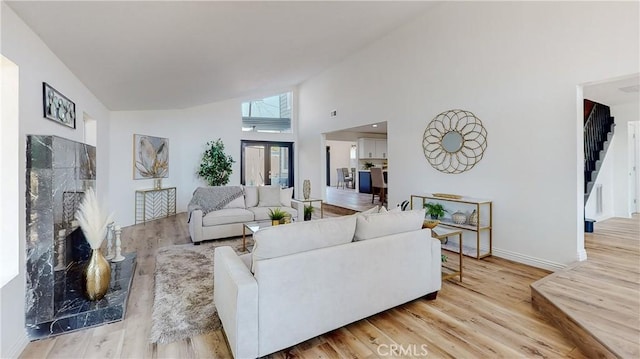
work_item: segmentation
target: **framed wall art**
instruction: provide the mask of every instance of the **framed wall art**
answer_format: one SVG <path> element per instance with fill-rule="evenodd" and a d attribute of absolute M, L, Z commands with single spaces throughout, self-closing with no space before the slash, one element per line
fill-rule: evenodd
<path fill-rule="evenodd" d="M 150 136 L 147 135 L 133 134 L 134 165 L 133 170 L 135 179 L 167 178 L 169 173 L 169 140 L 165 138 Z"/>
<path fill-rule="evenodd" d="M 43 116 L 46 118 L 74 129 L 76 128 L 76 110 L 75 103 L 49 85 L 45 82 L 43 82 Z"/>

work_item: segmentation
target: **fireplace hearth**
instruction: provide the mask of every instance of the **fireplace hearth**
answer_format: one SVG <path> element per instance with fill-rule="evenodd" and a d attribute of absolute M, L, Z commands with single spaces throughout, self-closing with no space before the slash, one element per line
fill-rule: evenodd
<path fill-rule="evenodd" d="M 35 340 L 124 319 L 130 289 L 136 266 L 136 253 L 125 254 L 125 261 L 111 264 L 111 280 L 109 290 L 104 298 L 99 301 L 89 301 L 84 294 L 83 268 L 91 250 L 73 217 L 86 189 L 95 187 L 96 151 L 95 147 L 55 136 L 29 135 L 27 139 L 26 200 L 27 234 L 26 287 L 26 329 L 31 339 Z"/>

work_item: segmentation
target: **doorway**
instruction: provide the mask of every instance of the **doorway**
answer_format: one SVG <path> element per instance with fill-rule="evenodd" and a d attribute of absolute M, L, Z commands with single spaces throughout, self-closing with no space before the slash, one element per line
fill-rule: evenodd
<path fill-rule="evenodd" d="M 628 201 L 629 199 L 628 208 L 629 214 L 640 213 L 640 174 L 638 170 L 640 166 L 640 121 L 630 121 L 628 124 L 628 151 L 629 155 L 628 160 L 628 184 L 629 192 Z"/>
<path fill-rule="evenodd" d="M 330 152 L 331 147 L 330 146 L 326 146 L 326 186 L 331 186 L 331 150 Z"/>
<path fill-rule="evenodd" d="M 285 188 L 293 186 L 294 180 L 293 143 L 286 142 L 251 141 L 245 140 L 241 140 L 241 184 L 246 185 L 275 185 Z"/>
<path fill-rule="evenodd" d="M 84 129 L 84 143 L 92 146 L 97 147 L 97 123 L 95 119 L 91 118 L 87 113 L 83 113 Z"/>

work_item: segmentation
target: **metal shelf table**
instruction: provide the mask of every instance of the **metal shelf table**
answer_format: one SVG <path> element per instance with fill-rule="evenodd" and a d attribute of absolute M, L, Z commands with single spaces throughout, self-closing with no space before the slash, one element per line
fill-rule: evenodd
<path fill-rule="evenodd" d="M 135 224 L 142 223 L 151 220 L 168 217 L 168 216 L 176 214 L 176 187 L 166 187 L 168 188 L 135 190 Z"/>

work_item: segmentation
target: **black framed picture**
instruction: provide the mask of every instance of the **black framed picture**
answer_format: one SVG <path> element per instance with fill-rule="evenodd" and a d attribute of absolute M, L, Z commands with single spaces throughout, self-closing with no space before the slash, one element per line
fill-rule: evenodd
<path fill-rule="evenodd" d="M 75 129 L 76 127 L 76 112 L 75 103 L 49 85 L 45 82 L 43 82 L 43 116 L 51 120 Z"/>

